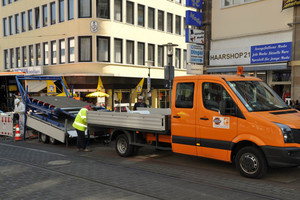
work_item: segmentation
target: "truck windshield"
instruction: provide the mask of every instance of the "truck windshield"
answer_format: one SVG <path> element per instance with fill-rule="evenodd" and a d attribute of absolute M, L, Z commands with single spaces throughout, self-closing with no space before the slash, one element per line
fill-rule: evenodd
<path fill-rule="evenodd" d="M 249 111 L 268 111 L 272 110 L 289 109 L 289 108 L 284 102 L 267 84 L 262 81 L 231 81 L 233 82 L 228 82 L 229 85 L 245 106 L 248 110 Z"/>

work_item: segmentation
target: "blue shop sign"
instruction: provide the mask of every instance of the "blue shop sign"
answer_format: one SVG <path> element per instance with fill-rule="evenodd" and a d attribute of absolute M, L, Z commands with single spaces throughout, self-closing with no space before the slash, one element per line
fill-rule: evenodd
<path fill-rule="evenodd" d="M 200 9 L 202 9 L 202 0 L 186 0 L 186 6 L 188 7 L 192 7 Z"/>
<path fill-rule="evenodd" d="M 186 12 L 186 25 L 189 25 L 201 27 L 202 25 L 202 13 L 188 10 Z"/>
<path fill-rule="evenodd" d="M 283 43 L 279 43 L 263 45 L 255 46 L 251 46 L 251 64 L 258 63 L 277 62 L 290 61 L 291 59 L 291 52 L 292 42 L 287 42 Z"/>

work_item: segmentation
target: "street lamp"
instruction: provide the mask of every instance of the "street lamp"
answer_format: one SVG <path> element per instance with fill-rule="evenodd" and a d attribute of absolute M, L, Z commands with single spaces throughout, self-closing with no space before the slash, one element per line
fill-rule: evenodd
<path fill-rule="evenodd" d="M 171 104 L 172 88 L 172 83 L 174 76 L 174 67 L 172 66 L 173 56 L 173 47 L 179 46 L 177 44 L 170 43 L 164 44 L 162 45 L 167 47 L 167 53 L 169 62 L 167 67 L 169 68 L 166 70 L 165 71 L 165 77 L 168 77 L 164 79 L 168 79 L 169 87 L 170 91 L 169 92 L 169 101 L 170 105 L 169 105 L 171 108 Z"/>
<path fill-rule="evenodd" d="M 151 102 L 152 104 L 151 100 L 152 96 L 151 98 L 151 83 L 150 72 L 150 68 L 152 65 L 153 61 L 149 60 L 144 62 L 146 63 L 146 64 L 148 68 L 148 72 L 147 85 L 147 97 L 149 105 L 148 105 L 150 109 L 151 107 Z"/>

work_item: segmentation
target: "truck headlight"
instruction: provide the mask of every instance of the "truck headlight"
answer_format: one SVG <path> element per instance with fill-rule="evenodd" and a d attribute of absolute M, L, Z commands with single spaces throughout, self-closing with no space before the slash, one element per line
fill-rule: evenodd
<path fill-rule="evenodd" d="M 274 123 L 278 126 L 279 126 L 282 132 L 284 141 L 286 143 L 294 143 L 294 140 L 291 128 L 289 126 L 282 124 L 278 123 Z"/>

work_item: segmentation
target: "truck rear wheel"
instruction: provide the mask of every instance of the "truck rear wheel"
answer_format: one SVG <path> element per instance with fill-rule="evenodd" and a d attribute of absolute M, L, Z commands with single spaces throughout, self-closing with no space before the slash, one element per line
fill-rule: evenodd
<path fill-rule="evenodd" d="M 54 145 L 56 145 L 58 143 L 57 140 L 52 137 L 49 137 L 49 142 Z"/>
<path fill-rule="evenodd" d="M 48 143 L 49 141 L 49 136 L 46 135 L 42 133 L 38 133 L 41 135 L 39 137 L 41 142 L 44 143 Z"/>
<path fill-rule="evenodd" d="M 124 134 L 119 135 L 116 139 L 115 146 L 115 148 L 116 150 L 119 155 L 123 157 L 128 157 L 132 155 L 134 151 L 134 146 L 129 144 L 129 138 Z"/>
<path fill-rule="evenodd" d="M 243 148 L 239 150 L 235 158 L 235 160 L 236 166 L 239 171 L 241 175 L 250 178 L 261 178 L 267 171 L 267 163 L 265 158 L 263 154 L 258 148 L 250 146 Z"/>

